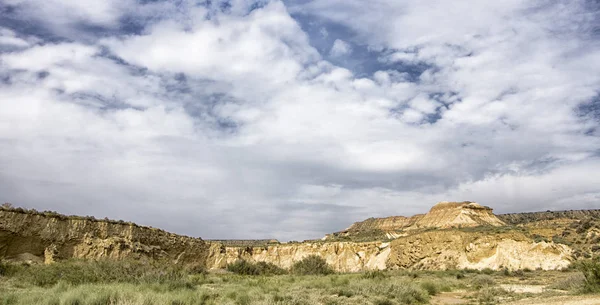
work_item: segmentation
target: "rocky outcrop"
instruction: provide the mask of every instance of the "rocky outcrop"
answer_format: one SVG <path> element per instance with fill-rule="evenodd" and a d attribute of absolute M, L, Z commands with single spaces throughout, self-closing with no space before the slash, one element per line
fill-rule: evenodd
<path fill-rule="evenodd" d="M 315 242 L 313 243 L 303 243 L 285 244 L 262 247 L 227 247 L 221 244 L 215 243 L 211 245 L 209 255 L 207 261 L 207 267 L 213 269 L 221 269 L 238 260 L 244 260 L 254 262 L 269 262 L 283 268 L 287 268 L 291 267 L 293 263 L 300 260 L 309 255 L 317 255 L 324 258 L 335 270 L 342 272 L 356 272 L 365 270 L 386 269 L 387 258 L 390 252 L 390 248 L 388 243 L 373 242 L 369 243 L 335 242 Z"/>
<path fill-rule="evenodd" d="M 317 255 L 322 257 L 336 270 L 342 272 L 352 272 L 377 269 L 415 269 L 434 270 L 457 269 L 482 269 L 489 268 L 495 270 L 506 268 L 512 270 L 529 268 L 534 269 L 554 270 L 568 267 L 572 259 L 572 251 L 568 246 L 544 242 L 536 243 L 522 233 L 515 232 L 492 234 L 488 232 L 466 232 L 453 230 L 423 232 L 398 238 L 390 242 L 320 242 L 276 245 L 264 247 L 228 247 L 216 243 L 211 245 L 206 267 L 220 269 L 240 259 L 253 262 L 268 262 L 287 269 L 295 262 L 309 255 Z"/>
<path fill-rule="evenodd" d="M 50 212 L 42 213 L 20 209 L 0 208 L 0 258 L 13 259 L 17 260 L 24 255 L 36 257 L 48 263 L 58 260 L 71 258 L 94 259 L 106 258 L 111 259 L 121 259 L 128 258 L 143 259 L 166 260 L 172 263 L 188 265 L 204 265 L 208 252 L 208 246 L 201 238 L 194 238 L 173 234 L 154 228 L 139 226 L 132 223 L 98 220 L 92 218 L 70 217 Z"/>
<path fill-rule="evenodd" d="M 491 208 L 472 202 L 466 201 L 464 202 L 441 202 L 433 206 L 427 214 L 418 214 L 411 217 L 397 216 L 382 218 L 370 218 L 364 221 L 355 223 L 343 231 L 334 233 L 325 237 L 325 239 L 348 236 L 359 236 L 363 232 L 372 232 L 381 231 L 385 237 L 391 239 L 406 235 L 399 232 L 406 231 L 435 228 L 439 229 L 468 227 L 485 226 L 501 226 L 506 224 L 494 215 Z"/>
<path fill-rule="evenodd" d="M 432 270 L 462 268 L 485 269 L 560 269 L 568 266 L 572 259 L 572 250 L 568 246 L 545 241 L 536 242 L 522 231 L 509 227 L 495 228 L 505 224 L 492 214 L 491 209 L 472 202 L 453 203 L 443 202 L 433 207 L 427 214 L 410 217 L 393 217 L 382 220 L 371 220 L 353 225 L 348 232 L 385 232 L 392 241 L 315 241 L 299 243 L 279 243 L 275 240 L 256 240 L 212 241 L 208 243 L 199 238 L 194 238 L 173 234 L 157 229 L 119 221 L 99 220 L 89 217 L 64 216 L 51 212 L 40 212 L 0 207 L 0 258 L 33 262 L 52 262 L 70 258 L 93 259 L 124 259 L 159 260 L 175 264 L 203 266 L 213 269 L 220 269 L 240 259 L 256 262 L 268 262 L 284 268 L 289 268 L 296 262 L 310 255 L 317 255 L 324 258 L 336 271 L 349 272 L 378 269 L 428 269 Z M 480 228 L 470 228 L 481 225 L 485 226 Z"/>
<path fill-rule="evenodd" d="M 454 269 L 488 269 L 496 270 L 507 268 L 511 270 L 522 269 L 533 269 L 553 270 L 567 268 L 572 260 L 572 250 L 565 245 L 543 242 L 536 243 L 521 232 L 510 232 L 489 234 L 489 232 L 469 232 L 450 230 L 425 232 L 396 239 L 390 243 L 391 251 L 388 261 L 388 268 L 407 268 L 433 270 Z"/>
<path fill-rule="evenodd" d="M 566 219 L 573 219 L 580 220 L 589 218 L 596 219 L 600 219 L 600 209 L 596 209 L 592 210 L 578 210 L 556 211 L 537 212 L 502 214 L 496 216 L 506 223 L 515 225 L 519 224 L 523 224 L 532 222 L 549 220 Z"/>

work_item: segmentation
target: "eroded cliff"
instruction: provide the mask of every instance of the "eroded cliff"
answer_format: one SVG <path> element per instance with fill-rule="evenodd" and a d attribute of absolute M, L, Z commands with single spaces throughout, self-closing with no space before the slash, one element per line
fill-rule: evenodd
<path fill-rule="evenodd" d="M 145 227 L 119 221 L 98 220 L 88 217 L 65 216 L 50 212 L 40 212 L 0 207 L 0 258 L 51 262 L 56 260 L 72 258 L 93 259 L 122 259 L 127 258 L 161 260 L 176 264 L 205 266 L 212 269 L 221 269 L 240 259 L 256 262 L 263 261 L 285 268 L 309 255 L 317 255 L 324 258 L 336 271 L 349 272 L 378 269 L 428 269 L 433 270 L 458 268 L 489 269 L 561 269 L 567 267 L 573 259 L 573 252 L 569 246 L 540 239 L 538 235 L 532 235 L 529 227 L 508 227 L 492 213 L 491 209 L 472 202 L 453 203 L 443 202 L 436 205 L 426 214 L 409 217 L 392 217 L 380 220 L 372 219 L 352 225 L 345 233 L 370 232 L 384 233 L 387 240 L 371 239 L 367 242 L 339 241 L 332 239 L 299 243 L 280 244 L 275 240 L 260 240 L 212 241 L 207 243 L 201 239 L 172 234 L 155 228 Z M 597 227 L 594 223 L 577 223 L 576 231 L 590 236 Z M 556 229 L 547 234 L 555 234 Z"/>
<path fill-rule="evenodd" d="M 49 263 L 55 260 L 74 258 L 91 259 L 107 258 L 112 259 L 121 259 L 128 258 L 166 260 L 172 263 L 190 265 L 204 265 L 208 254 L 208 246 L 201 238 L 194 238 L 173 234 L 154 228 L 139 226 L 132 223 L 98 220 L 92 218 L 70 217 L 49 212 L 42 213 L 20 209 L 0 208 L 0 258 L 13 259 L 19 259 L 25 257 L 29 260 L 37 260 Z"/>
<path fill-rule="evenodd" d="M 410 217 L 396 216 L 381 218 L 370 218 L 366 220 L 352 224 L 350 227 L 343 231 L 334 233 L 326 236 L 325 239 L 333 239 L 341 237 L 360 237 L 365 235 L 365 232 L 369 232 L 373 238 L 386 238 L 391 239 L 408 235 L 404 232 L 427 229 L 460 228 L 482 226 L 502 226 L 506 224 L 494 215 L 491 208 L 472 202 L 467 201 L 463 202 L 440 202 L 432 207 L 428 213 L 424 214 L 418 214 Z"/>
<path fill-rule="evenodd" d="M 309 255 L 317 255 L 322 257 L 336 270 L 342 272 L 352 272 L 379 269 L 423 269 L 427 270 L 462 269 L 482 269 L 489 268 L 495 270 L 506 268 L 513 270 L 526 268 L 533 269 L 555 270 L 568 267 L 572 259 L 572 252 L 569 246 L 544 242 L 536 243 L 521 232 L 509 232 L 494 234 L 487 232 L 467 232 L 456 230 L 442 230 L 418 233 L 398 238 L 390 242 L 321 242 L 273 245 L 262 247 L 227 247 L 218 243 L 212 244 L 206 266 L 213 269 L 222 269 L 228 264 L 240 260 L 255 262 L 268 262 L 287 269 L 295 262 Z"/>

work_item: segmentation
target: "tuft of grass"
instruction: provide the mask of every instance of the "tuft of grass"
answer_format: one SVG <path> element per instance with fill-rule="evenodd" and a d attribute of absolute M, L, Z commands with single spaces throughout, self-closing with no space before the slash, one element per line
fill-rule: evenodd
<path fill-rule="evenodd" d="M 377 280 L 389 278 L 390 275 L 387 273 L 381 270 L 371 270 L 363 273 L 361 276 L 364 279 L 373 279 Z"/>
<path fill-rule="evenodd" d="M 492 286 L 496 284 L 494 279 L 490 275 L 480 274 L 475 276 L 471 279 L 471 287 L 476 290 L 478 290 Z"/>
<path fill-rule="evenodd" d="M 440 290 L 439 286 L 435 283 L 430 281 L 426 281 L 421 283 L 421 287 L 431 296 L 435 296 L 435 295 L 439 294 Z"/>
<path fill-rule="evenodd" d="M 476 297 L 478 304 L 485 305 L 491 305 L 498 304 L 500 300 L 501 297 L 506 295 L 509 293 L 503 289 L 496 287 L 487 287 L 477 292 Z"/>
<path fill-rule="evenodd" d="M 378 298 L 380 299 L 376 299 L 373 303 L 375 305 L 395 305 L 395 303 L 391 300 L 383 298 Z"/>
<path fill-rule="evenodd" d="M 579 274 L 572 275 L 566 278 L 556 282 L 550 285 L 549 286 L 548 288 L 568 291 L 572 291 L 580 289 L 584 286 L 585 280 L 585 276 L 584 278 L 583 274 L 577 273 Z"/>
<path fill-rule="evenodd" d="M 415 285 L 405 285 L 400 288 L 396 297 L 402 304 L 425 304 L 429 303 L 429 293 L 422 288 Z"/>

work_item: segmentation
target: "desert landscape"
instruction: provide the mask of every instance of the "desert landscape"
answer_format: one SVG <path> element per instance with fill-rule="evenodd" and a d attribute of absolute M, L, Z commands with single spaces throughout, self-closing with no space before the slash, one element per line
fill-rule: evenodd
<path fill-rule="evenodd" d="M 600 305 L 600 0 L 74 0 L 0 0 L 0 305 L 486 305 Z"/>
<path fill-rule="evenodd" d="M 66 216 L 51 211 L 41 212 L 18 208 L 5 204 L 0 211 L 0 304 L 141 304 L 386 304 L 600 304 L 600 210 L 586 210 L 495 215 L 490 207 L 468 202 L 441 202 L 433 206 L 428 213 L 407 217 L 371 218 L 319 239 L 300 242 L 280 242 L 276 240 L 207 240 L 179 235 L 122 221 L 98 220 L 92 217 Z"/>

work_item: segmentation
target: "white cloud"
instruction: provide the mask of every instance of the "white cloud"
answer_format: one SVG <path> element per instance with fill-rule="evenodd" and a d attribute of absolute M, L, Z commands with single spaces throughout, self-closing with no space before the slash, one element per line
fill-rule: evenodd
<path fill-rule="evenodd" d="M 336 39 L 333 44 L 329 53 L 331 57 L 339 57 L 347 55 L 351 53 L 352 51 L 352 47 L 346 42 L 342 40 L 338 39 Z"/>
<path fill-rule="evenodd" d="M 12 14 L 42 23 L 45 27 L 49 27 L 60 35 L 68 35 L 74 31 L 77 26 L 85 23 L 95 26 L 101 26 L 113 28 L 118 26 L 120 17 L 130 12 L 135 2 L 128 0 L 110 0 L 100 1 L 78 0 L 6 0 L 4 4 L 12 6 L 14 10 Z"/>
<path fill-rule="evenodd" d="M 368 217 L 423 212 L 438 200 L 475 200 L 503 211 L 592 207 L 597 194 L 600 140 L 585 133 L 599 122 L 578 116 L 574 108 L 596 96 L 600 83 L 600 54 L 597 41 L 586 36 L 585 27 L 559 28 L 580 14 L 578 7 L 528 7 L 528 2 L 516 1 L 501 2 L 421 3 L 377 0 L 366 13 L 362 2 L 316 1 L 292 9 L 350 28 L 358 35 L 335 40 L 330 55 L 352 59 L 361 49 L 352 50 L 345 41 L 361 42 L 370 50 L 384 50 L 373 58 L 381 58 L 382 70 L 366 77 L 324 60 L 282 2 L 274 1 L 248 13 L 252 1 L 233 1 L 228 14 L 202 7 L 176 12 L 170 7 L 140 34 L 112 35 L 90 41 L 42 42 L 7 29 L 1 34 L 20 47 L 0 54 L 0 191 L 7 201 L 37 208 L 128 219 L 187 234 L 211 238 L 262 238 L 300 239 L 317 237 Z M 93 10 L 64 2 L 71 11 L 58 14 L 55 23 L 73 25 L 81 16 L 103 26 L 115 27 L 123 4 L 105 2 Z M 20 13 L 37 14 L 36 10 L 23 1 Z"/>

